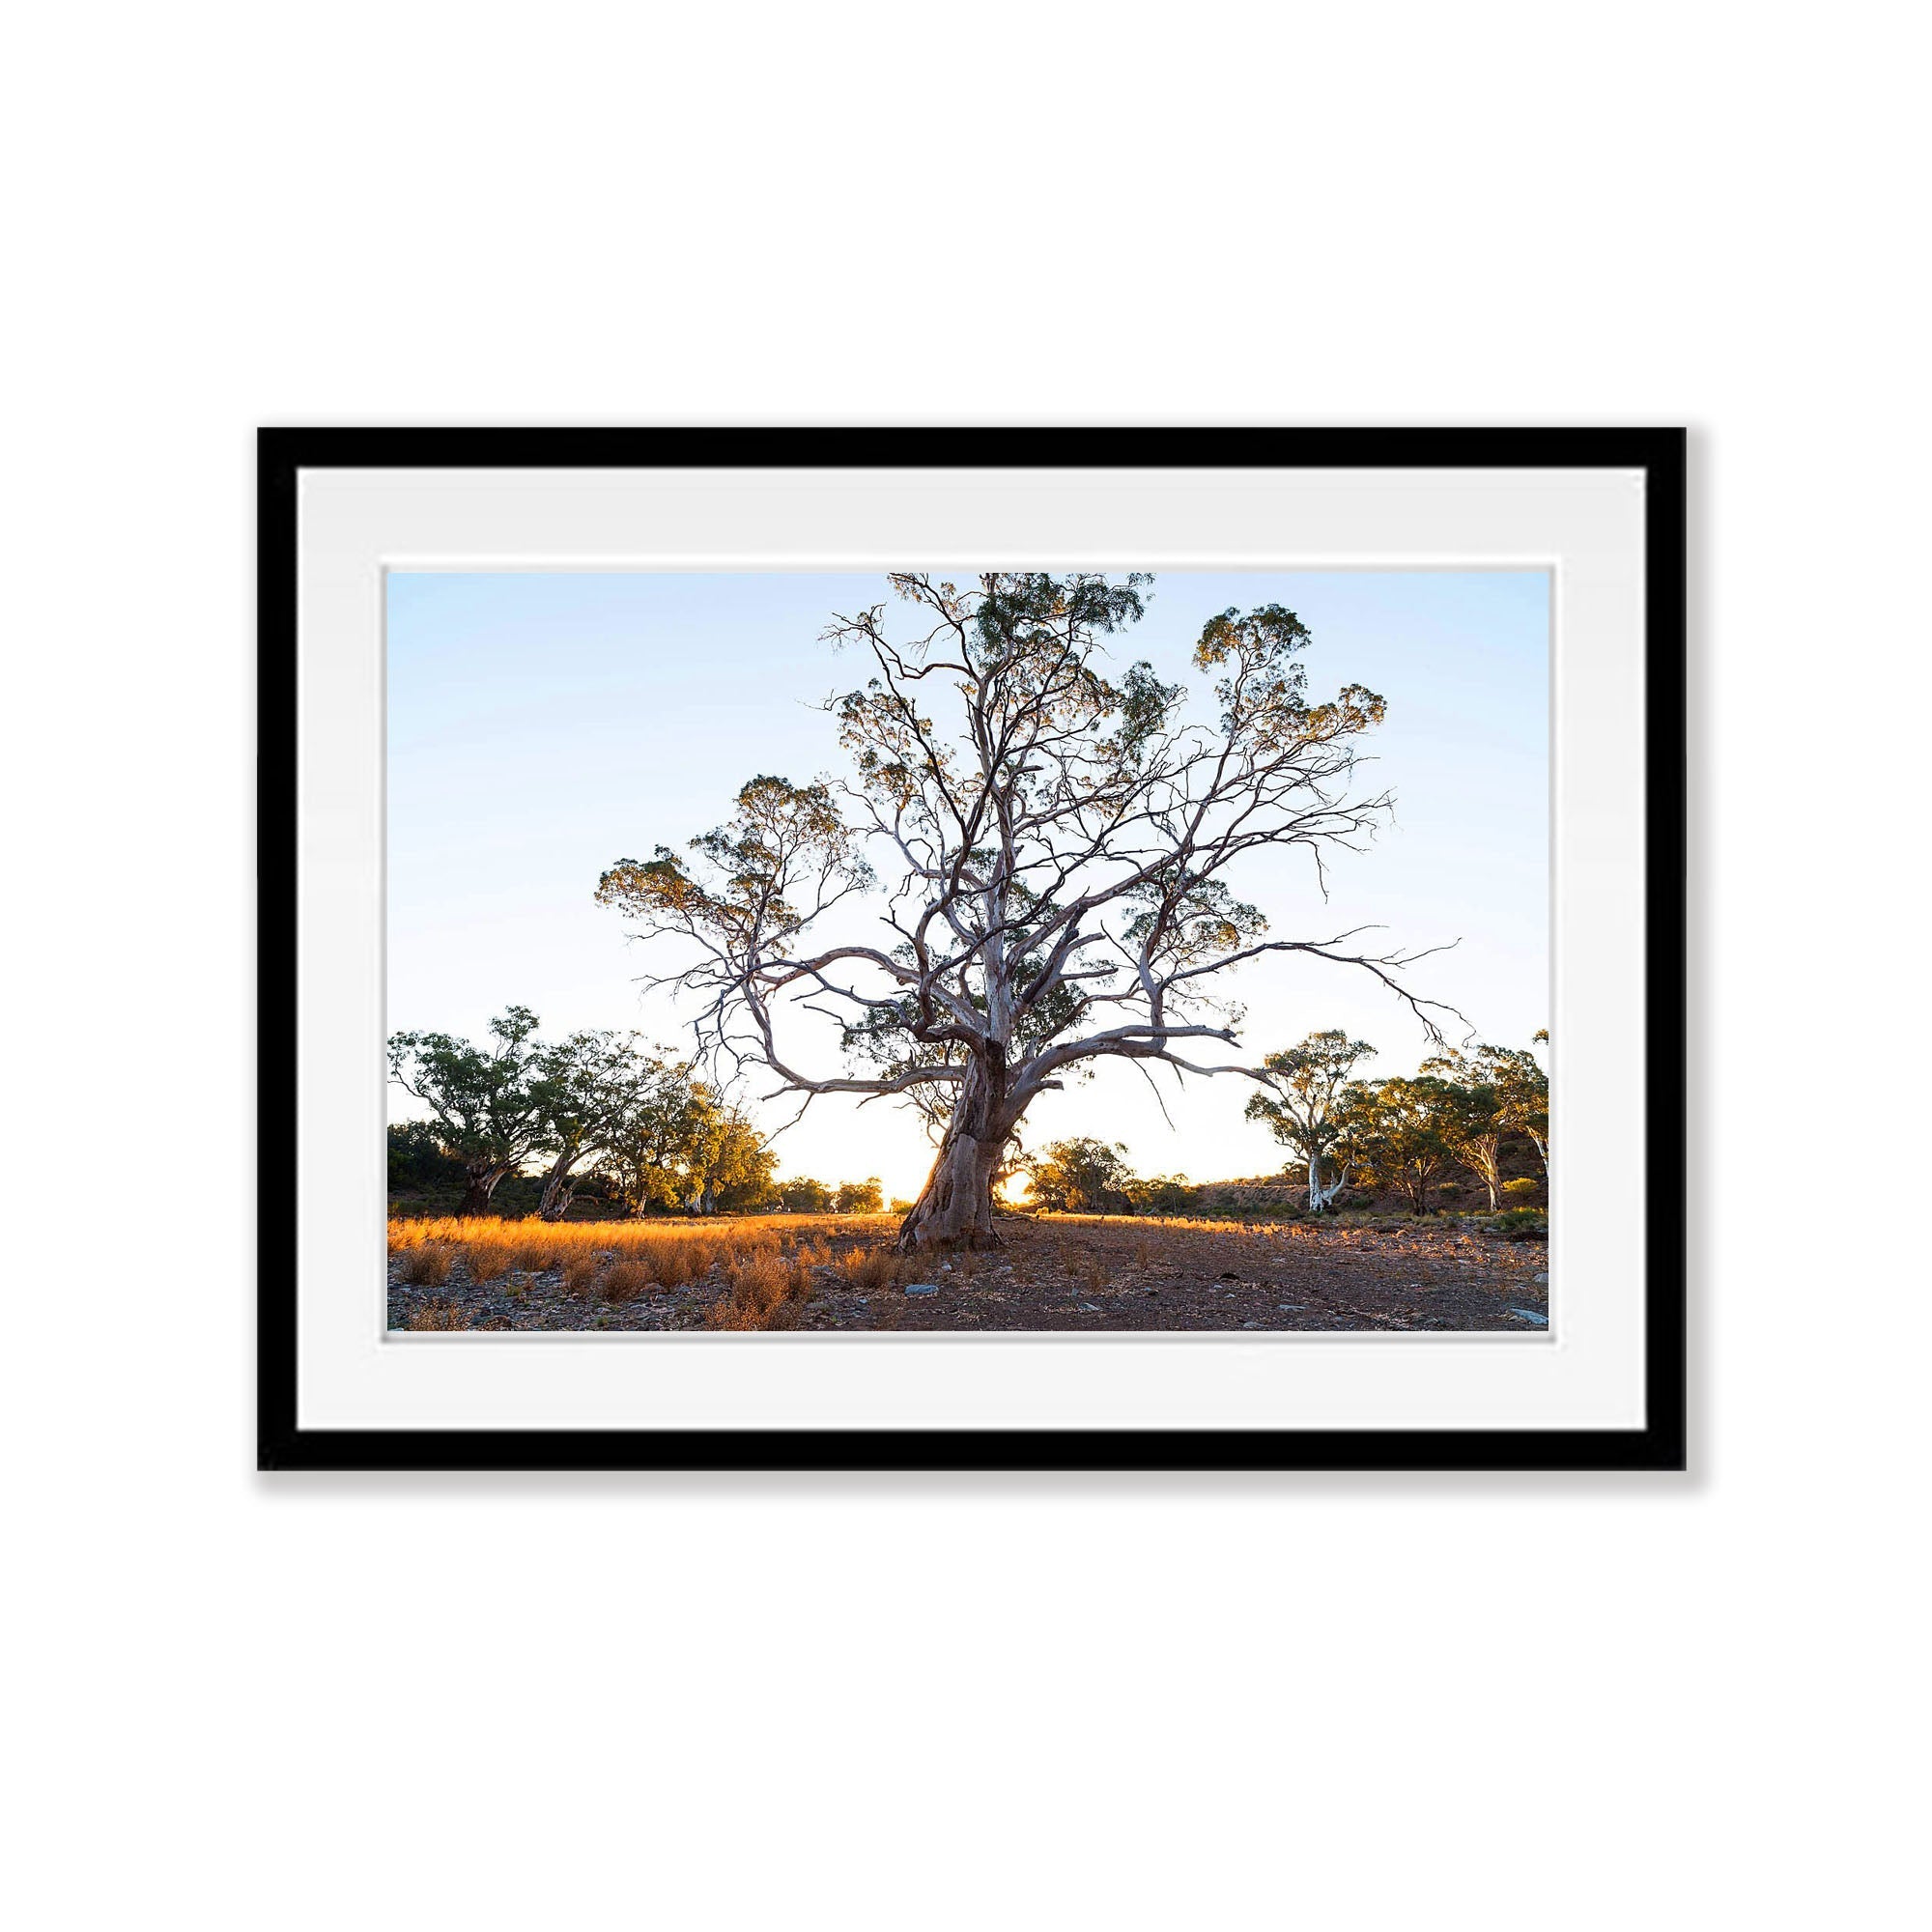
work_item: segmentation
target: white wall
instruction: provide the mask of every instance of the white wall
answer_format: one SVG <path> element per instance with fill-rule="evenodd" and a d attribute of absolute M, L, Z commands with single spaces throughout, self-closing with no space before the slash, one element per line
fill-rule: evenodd
<path fill-rule="evenodd" d="M 14 926 L 5 1336 L 14 1797 L 0 1893 L 34 1927 L 1299 1925 L 1315 1928 L 1902 1925 L 1923 1753 L 1921 1400 L 1927 1335 L 1922 1215 L 1920 925 L 1925 623 L 1922 121 L 1905 8 L 1853 4 L 1804 16 L 1711 6 L 1244 9 L 440 7 L 41 9 L 9 30 L 6 475 L 7 823 Z M 257 422 L 1680 422 L 1695 427 L 1696 1471 L 1689 1480 L 265 1481 L 250 1472 L 248 1143 L 250 431 Z M 1808 1146 L 1821 1079 L 1846 1206 L 1814 1208 Z"/>

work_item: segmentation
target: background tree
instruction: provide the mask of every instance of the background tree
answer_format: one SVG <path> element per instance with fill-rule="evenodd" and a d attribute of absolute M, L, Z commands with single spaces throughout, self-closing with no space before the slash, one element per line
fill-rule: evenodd
<path fill-rule="evenodd" d="M 778 1184 L 779 1197 L 785 1211 L 799 1213 L 824 1213 L 833 1210 L 836 1191 L 825 1183 L 813 1179 L 801 1177 L 784 1180 Z"/>
<path fill-rule="evenodd" d="M 1136 1213 L 1154 1215 L 1173 1215 L 1186 1212 L 1194 1204 L 1194 1190 L 1185 1174 L 1176 1174 L 1130 1180 L 1125 1187 L 1128 1202 Z"/>
<path fill-rule="evenodd" d="M 1504 1050 L 1484 1044 L 1466 1055 L 1454 1049 L 1423 1063 L 1421 1072 L 1441 1082 L 1442 1090 L 1437 1109 L 1437 1129 L 1448 1151 L 1486 1186 L 1491 1211 L 1500 1208 L 1504 1178 L 1501 1168 L 1502 1148 L 1512 1131 L 1501 1081 L 1506 1071 Z"/>
<path fill-rule="evenodd" d="M 387 1184 L 390 1192 L 424 1192 L 465 1184 L 465 1167 L 442 1148 L 431 1123 L 420 1121 L 390 1124 L 387 1129 Z"/>
<path fill-rule="evenodd" d="M 545 1104 L 535 1013 L 514 1005 L 489 1023 L 494 1046 L 479 1047 L 441 1033 L 405 1032 L 390 1037 L 387 1049 L 391 1079 L 431 1110 L 440 1143 L 463 1165 L 467 1189 L 457 1212 L 467 1216 L 487 1213 L 493 1192 L 505 1176 L 518 1170 L 538 1143 L 544 1129 Z"/>
<path fill-rule="evenodd" d="M 704 1215 L 730 1208 L 759 1206 L 773 1194 L 772 1174 L 777 1161 L 762 1133 L 737 1109 L 722 1101 L 704 1086 L 695 1086 L 687 1118 L 687 1137 L 681 1152 L 684 1202 L 692 1212 Z"/>
<path fill-rule="evenodd" d="M 1443 1133 L 1444 1113 L 1450 1098 L 1444 1083 L 1432 1075 L 1397 1076 L 1351 1087 L 1340 1111 L 1351 1164 L 1359 1165 L 1377 1184 L 1402 1191 L 1415 1216 L 1430 1212 L 1431 1191 L 1453 1156 Z"/>
<path fill-rule="evenodd" d="M 681 1205 L 689 1168 L 688 1151 L 698 1130 L 702 1115 L 686 1064 L 661 1065 L 653 1076 L 635 1087 L 607 1135 L 599 1170 L 634 1216 Z"/>
<path fill-rule="evenodd" d="M 547 1221 L 561 1219 L 571 1206 L 580 1179 L 579 1167 L 611 1151 L 633 1109 L 646 1100 L 667 1072 L 665 1063 L 644 1053 L 636 1034 L 620 1035 L 607 1031 L 582 1031 L 536 1053 L 538 1102 L 542 1118 L 539 1150 L 552 1157 L 539 1196 L 538 1216 Z"/>
<path fill-rule="evenodd" d="M 1129 1192 L 1134 1179 L 1125 1158 L 1124 1144 L 1107 1144 L 1093 1138 L 1081 1137 L 1052 1143 L 1029 1161 L 1033 1205 L 1047 1211 L 1099 1213 L 1125 1211 L 1130 1207 Z"/>
<path fill-rule="evenodd" d="M 1249 1096 L 1245 1117 L 1266 1122 L 1277 1141 L 1293 1150 L 1306 1166 L 1309 1213 L 1318 1214 L 1328 1208 L 1346 1186 L 1349 1176 L 1348 1162 L 1337 1158 L 1344 1124 L 1338 1117 L 1341 1099 L 1357 1065 L 1376 1051 L 1368 1042 L 1349 1039 L 1343 1031 L 1312 1032 L 1299 1045 L 1267 1056 L 1263 1064 L 1268 1090 Z"/>
<path fill-rule="evenodd" d="M 1549 1122 L 1548 1077 L 1533 1052 L 1518 1049 L 1484 1049 L 1494 1056 L 1494 1076 L 1501 1098 L 1501 1108 L 1508 1129 L 1531 1141 L 1547 1176 L 1548 1167 Z M 1535 1043 L 1548 1044 L 1548 1029 L 1541 1029 L 1532 1037 Z"/>
<path fill-rule="evenodd" d="M 602 876 L 597 895 L 648 936 L 678 935 L 696 957 L 650 980 L 697 993 L 700 1056 L 715 1066 L 769 1068 L 784 1093 L 918 1096 L 944 1124 L 931 1175 L 900 1232 L 900 1247 L 993 1244 L 993 1178 L 1030 1103 L 1104 1058 L 1161 1063 L 1200 1074 L 1253 1070 L 1191 1058 L 1207 1042 L 1236 1044 L 1233 1013 L 1212 997 L 1217 975 L 1270 951 L 1348 962 L 1394 987 L 1406 955 L 1350 952 L 1351 932 L 1321 939 L 1265 939 L 1266 920 L 1230 886 L 1243 859 L 1300 850 L 1318 881 L 1325 851 L 1356 847 L 1386 811 L 1387 796 L 1353 797 L 1354 741 L 1383 717 L 1383 699 L 1357 684 L 1311 703 L 1301 663 L 1308 630 L 1280 605 L 1215 615 L 1202 629 L 1192 664 L 1212 679 L 1212 722 L 1186 721 L 1182 687 L 1163 685 L 1145 662 L 1108 677 L 1104 640 L 1140 619 L 1146 578 L 988 573 L 965 589 L 922 574 L 899 574 L 890 582 L 916 621 L 906 639 L 889 638 L 884 604 L 831 623 L 828 639 L 866 652 L 871 674 L 830 704 L 854 768 L 850 781 L 799 785 L 768 775 L 744 785 L 729 823 L 693 841 L 691 860 L 662 845 L 650 861 L 620 860 Z M 812 923 L 874 882 L 863 845 L 885 855 L 891 881 L 876 942 L 809 943 Z M 809 1073 L 780 1042 L 781 1014 L 795 1005 L 836 1019 L 859 1073 Z"/>
<path fill-rule="evenodd" d="M 883 1185 L 879 1178 L 872 1177 L 863 1181 L 841 1183 L 837 1191 L 834 1205 L 838 1212 L 852 1214 L 877 1214 L 884 1210 Z"/>

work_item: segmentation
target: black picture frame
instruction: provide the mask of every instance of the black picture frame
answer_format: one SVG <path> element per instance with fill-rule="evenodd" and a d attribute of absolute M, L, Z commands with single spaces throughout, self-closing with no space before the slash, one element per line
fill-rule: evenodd
<path fill-rule="evenodd" d="M 258 1468 L 265 1470 L 1684 1470 L 1687 1457 L 1686 1081 L 1686 432 L 1673 428 L 1185 429 L 375 429 L 267 427 L 258 433 L 259 877 L 258 1144 L 261 1151 L 257 1313 Z M 297 687 L 298 479 L 300 470 L 327 468 L 808 467 L 1611 468 L 1645 471 L 1646 1100 L 1645 1424 L 1627 1430 L 308 1430 L 298 1425 L 297 1231 L 281 1208 L 284 1151 L 296 1139 Z"/>

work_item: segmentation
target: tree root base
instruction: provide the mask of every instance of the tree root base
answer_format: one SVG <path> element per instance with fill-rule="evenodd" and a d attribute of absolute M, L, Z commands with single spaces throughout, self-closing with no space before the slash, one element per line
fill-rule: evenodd
<path fill-rule="evenodd" d="M 895 1251 L 900 1255 L 938 1254 L 952 1252 L 987 1252 L 1003 1248 L 1006 1244 L 996 1233 L 977 1230 L 954 1236 L 922 1236 L 910 1229 L 902 1228 L 895 1243 Z"/>

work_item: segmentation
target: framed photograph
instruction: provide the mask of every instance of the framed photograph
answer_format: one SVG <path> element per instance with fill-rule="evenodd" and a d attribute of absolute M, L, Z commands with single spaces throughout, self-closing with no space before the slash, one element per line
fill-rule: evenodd
<path fill-rule="evenodd" d="M 259 440 L 261 883 L 259 1459 L 263 1468 L 1683 1468 L 1686 1451 L 1684 1194 L 1685 440 L 1681 430 L 271 430 Z"/>

